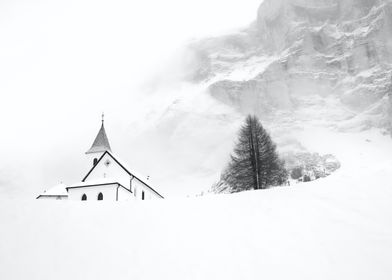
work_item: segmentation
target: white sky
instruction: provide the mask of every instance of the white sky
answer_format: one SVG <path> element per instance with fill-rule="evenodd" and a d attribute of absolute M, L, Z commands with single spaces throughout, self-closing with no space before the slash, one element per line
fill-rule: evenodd
<path fill-rule="evenodd" d="M 107 118 L 107 128 L 112 145 L 126 147 L 126 143 L 121 143 L 121 133 L 125 133 L 140 110 L 140 86 L 157 72 L 162 71 L 178 49 L 191 39 L 211 35 L 215 35 L 248 25 L 255 19 L 258 6 L 262 0 L 231 1 L 215 0 L 182 1 L 178 0 L 123 1 L 71 0 L 64 1 L 36 0 L 1 0 L 0 5 L 0 122 L 1 126 L 0 149 L 1 156 L 0 173 L 4 188 L 10 188 L 11 184 L 3 183 L 11 181 L 22 189 L 22 194 L 33 193 L 44 188 L 41 184 L 55 184 L 62 180 L 78 179 L 83 175 L 75 162 L 81 158 L 98 131 L 101 111 L 105 111 Z"/>

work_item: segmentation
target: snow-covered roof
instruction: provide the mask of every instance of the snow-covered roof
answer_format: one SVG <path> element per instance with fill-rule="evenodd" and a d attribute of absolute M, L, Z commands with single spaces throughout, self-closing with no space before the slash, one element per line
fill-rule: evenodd
<path fill-rule="evenodd" d="M 82 187 L 87 186 L 98 185 L 102 185 L 117 184 L 122 185 L 116 179 L 112 178 L 98 178 L 100 179 L 95 179 L 84 182 L 84 181 L 73 184 L 68 186 L 67 189 L 70 188 Z"/>
<path fill-rule="evenodd" d="M 107 151 L 111 151 L 111 149 L 106 132 L 104 127 L 104 123 L 102 120 L 102 124 L 100 129 L 91 147 L 86 153 L 86 154 L 103 152 Z"/>
<path fill-rule="evenodd" d="M 49 189 L 44 191 L 44 192 L 39 195 L 39 197 L 42 196 L 68 196 L 68 193 L 66 189 L 67 186 L 65 184 L 61 183 L 61 184 L 55 186 Z"/>

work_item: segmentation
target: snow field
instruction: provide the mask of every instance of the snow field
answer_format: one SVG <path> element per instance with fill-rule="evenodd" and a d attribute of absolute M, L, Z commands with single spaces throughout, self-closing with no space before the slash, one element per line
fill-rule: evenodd
<path fill-rule="evenodd" d="M 194 199 L 168 199 L 161 201 L 147 201 L 129 205 L 125 203 L 94 202 L 90 203 L 46 201 L 0 200 L 0 279 L 213 279 L 392 279 L 392 192 L 390 178 L 392 167 L 392 142 L 390 137 L 382 136 L 376 131 L 340 134 L 323 130 L 306 129 L 298 136 L 307 145 L 317 151 L 334 153 L 342 162 L 341 170 L 324 179 L 289 187 L 229 195 L 210 196 Z"/>

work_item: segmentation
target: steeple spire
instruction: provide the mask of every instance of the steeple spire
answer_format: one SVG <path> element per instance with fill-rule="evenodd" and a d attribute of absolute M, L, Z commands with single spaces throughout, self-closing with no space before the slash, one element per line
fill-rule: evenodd
<path fill-rule="evenodd" d="M 102 153 L 106 151 L 110 151 L 111 153 L 111 149 L 106 132 L 104 126 L 104 113 L 102 113 L 102 122 L 101 127 L 91 147 L 86 153 L 87 154 L 98 153 Z"/>

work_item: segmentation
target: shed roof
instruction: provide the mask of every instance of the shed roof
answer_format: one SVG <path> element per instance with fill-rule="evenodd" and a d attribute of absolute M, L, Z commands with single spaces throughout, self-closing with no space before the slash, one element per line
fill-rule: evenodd
<path fill-rule="evenodd" d="M 37 197 L 37 198 L 41 197 L 56 196 L 61 196 L 65 197 L 68 196 L 68 191 L 67 193 L 66 185 L 62 183 L 60 184 L 55 186 L 47 190 L 46 190 Z"/>

